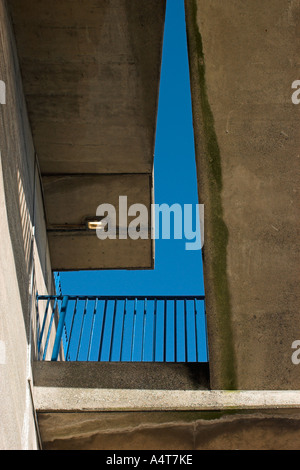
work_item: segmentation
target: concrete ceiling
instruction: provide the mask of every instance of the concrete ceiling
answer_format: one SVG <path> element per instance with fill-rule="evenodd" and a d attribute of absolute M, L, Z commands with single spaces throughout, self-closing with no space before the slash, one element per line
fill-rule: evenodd
<path fill-rule="evenodd" d="M 42 173 L 152 173 L 158 95 L 165 6 L 165 0 L 25 0 L 9 0 L 23 78 L 23 82 L 34 139 Z"/>
<path fill-rule="evenodd" d="M 135 196 L 131 203 L 144 203 L 149 210 L 153 197 L 152 178 L 160 71 L 166 0 L 25 0 L 8 0 L 14 28 L 29 117 L 43 182 L 50 249 L 53 269 L 62 270 L 125 268 L 153 268 L 153 244 L 151 240 L 121 241 L 103 240 L 99 249 L 100 240 L 85 233 L 68 233 L 53 229 L 67 213 L 80 217 L 94 214 L 99 204 L 117 201 L 119 195 Z M 74 200 L 80 203 L 75 207 L 73 202 L 66 194 L 75 194 L 77 190 L 75 184 L 82 196 Z M 66 182 L 66 191 L 54 180 L 46 179 L 51 175 L 59 176 L 59 182 Z M 92 175 L 102 175 L 101 180 L 89 180 Z M 124 179 L 123 175 L 137 175 L 134 180 Z M 80 179 L 70 179 L 66 175 L 80 175 Z M 94 194 L 102 195 L 95 199 Z"/>

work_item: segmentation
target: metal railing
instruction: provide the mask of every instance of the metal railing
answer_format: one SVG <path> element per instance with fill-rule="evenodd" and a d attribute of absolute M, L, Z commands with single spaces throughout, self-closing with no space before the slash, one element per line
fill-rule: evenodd
<path fill-rule="evenodd" d="M 116 297 L 108 296 L 61 296 L 37 296 L 37 329 L 36 333 L 37 343 L 36 347 L 38 360 L 94 361 L 173 362 L 208 362 L 206 327 L 204 296 L 150 296 L 146 297 L 120 296 Z"/>

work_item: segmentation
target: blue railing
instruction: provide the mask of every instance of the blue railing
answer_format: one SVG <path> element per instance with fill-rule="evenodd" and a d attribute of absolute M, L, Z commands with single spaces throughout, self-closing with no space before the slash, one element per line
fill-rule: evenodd
<path fill-rule="evenodd" d="M 42 360 L 90 361 L 179 362 L 208 362 L 205 308 L 204 296 L 159 296 L 137 297 L 129 296 L 125 297 L 99 296 L 60 296 L 37 296 L 37 329 L 36 333 L 37 343 L 37 359 Z"/>

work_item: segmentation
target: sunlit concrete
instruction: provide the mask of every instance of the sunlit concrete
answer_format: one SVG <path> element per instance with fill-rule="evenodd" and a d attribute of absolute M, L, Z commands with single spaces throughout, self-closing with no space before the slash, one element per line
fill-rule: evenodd
<path fill-rule="evenodd" d="M 250 409 L 293 408 L 300 408 L 300 391 L 213 391 L 191 390 L 168 390 L 114 389 L 59 387 L 35 387 L 35 402 L 37 411 L 55 412 L 60 411 L 76 412 L 85 411 L 138 411 L 199 410 Z"/>
<path fill-rule="evenodd" d="M 0 230 L 1 234 L 0 253 L 0 391 L 1 398 L 0 409 L 1 422 L 0 431 L 0 449 L 5 450 L 29 450 L 38 448 L 33 406 L 28 382 L 31 378 L 31 356 L 35 350 L 29 346 L 36 341 L 35 307 L 34 296 L 37 291 L 41 294 L 53 293 L 53 282 L 46 229 L 40 179 L 38 172 L 30 127 L 28 120 L 14 38 L 5 2 L 0 0 L 0 76 L 6 85 L 5 104 L 0 104 Z"/>
<path fill-rule="evenodd" d="M 43 174 L 43 183 L 57 209 L 45 202 L 49 215 L 48 230 L 66 217 L 63 207 L 64 200 L 80 191 L 80 187 L 63 188 L 60 194 L 50 194 L 56 178 L 82 178 L 83 188 L 90 174 L 108 178 L 130 173 L 151 178 L 153 150 L 153 126 L 145 127 L 141 107 L 137 112 L 140 124 L 135 127 L 134 112 L 126 103 L 120 86 L 120 102 L 113 102 L 116 125 L 105 100 L 91 93 L 88 103 L 80 98 L 87 89 L 85 70 L 89 70 L 92 87 L 98 54 L 88 64 L 83 58 L 91 59 L 85 47 L 89 44 L 94 53 L 98 33 L 89 22 L 100 20 L 96 13 L 115 15 L 115 5 L 122 6 L 121 23 L 108 21 L 104 37 L 110 53 L 107 30 L 123 36 L 124 15 L 135 3 L 141 29 L 145 20 L 157 24 L 154 16 L 142 14 L 139 6 L 143 3 L 147 11 L 155 3 L 147 1 L 102 1 L 103 12 L 96 8 L 99 2 L 85 2 L 91 10 L 77 12 L 78 1 L 53 2 L 9 1 L 14 20 L 30 119 L 28 123 L 14 40 L 4 0 L 0 0 L 1 54 L 0 67 L 1 77 L 7 84 L 6 104 L 0 107 L 1 180 L 0 185 L 1 231 L 3 237 L 1 248 L 0 304 L 2 319 L 0 327 L 1 409 L 0 448 L 37 448 L 39 433 L 35 421 L 34 405 L 37 410 L 41 438 L 45 448 L 192 449 L 239 449 L 299 449 L 300 366 L 292 363 L 292 342 L 299 338 L 299 205 L 297 201 L 299 132 L 299 108 L 291 102 L 291 83 L 298 78 L 298 65 L 300 2 L 284 0 L 250 1 L 186 0 L 194 119 L 200 202 L 205 204 L 205 233 L 204 266 L 212 391 L 203 390 L 188 369 L 178 377 L 172 373 L 159 389 L 149 368 L 136 378 L 140 388 L 134 388 L 134 374 L 126 376 L 126 387 L 122 388 L 122 376 L 114 367 L 99 384 L 84 381 L 84 373 L 72 382 L 70 373 L 59 382 L 34 384 L 32 404 L 28 380 L 31 376 L 30 357 L 30 279 L 32 226 L 36 226 L 36 239 L 33 245 L 36 270 L 34 289 L 42 294 L 52 290 L 52 277 L 41 186 L 34 162 L 36 144 Z M 94 104 L 107 111 L 107 134 L 111 153 L 102 151 L 102 130 L 98 128 L 99 136 L 87 116 L 99 117 Z M 117 57 L 124 81 L 129 87 L 141 82 L 127 79 L 138 69 L 127 55 L 127 66 L 122 67 L 127 34 Z M 50 49 L 44 63 L 38 64 L 38 55 L 54 36 L 55 61 Z M 80 263 L 79 252 L 84 260 L 89 246 L 83 236 L 80 250 L 74 243 L 72 257 Z M 111 134 L 121 139 L 128 165 L 124 171 L 118 140 L 111 142 Z M 99 69 L 116 78 L 115 64 L 108 61 Z M 47 42 L 42 41 L 39 25 L 35 28 L 33 20 L 39 11 Z M 70 248 L 70 239 L 61 234 L 61 256 Z M 118 109 L 128 111 L 128 121 L 118 122 Z M 90 213 L 90 203 L 80 205 L 80 218 Z M 91 138 L 96 144 L 96 154 L 90 143 L 86 123 L 91 123 Z M 75 21 L 75 27 L 61 27 L 61 19 Z M 21 53 L 34 45 L 31 58 Z M 56 36 L 64 40 L 60 56 Z M 109 255 L 102 253 L 96 267 Z M 72 60 L 69 65 L 64 54 L 68 51 Z M 50 250 L 55 233 L 49 233 Z M 153 101 L 144 100 L 150 105 L 153 120 Z M 80 86 L 72 95 L 76 79 Z M 73 47 L 73 37 L 82 39 Z M 59 75 L 61 71 L 67 71 L 61 82 Z M 78 116 L 83 117 L 82 127 L 78 125 Z M 80 150 L 85 164 L 80 167 Z M 89 27 L 81 27 L 86 17 Z M 114 156 L 115 168 L 109 159 Z M 72 161 L 72 170 L 65 169 Z M 30 123 L 35 137 L 32 141 Z"/>

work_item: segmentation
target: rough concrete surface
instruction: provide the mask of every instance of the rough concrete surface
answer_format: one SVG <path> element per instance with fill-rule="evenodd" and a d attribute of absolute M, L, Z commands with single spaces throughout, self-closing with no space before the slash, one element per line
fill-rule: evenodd
<path fill-rule="evenodd" d="M 84 413 L 73 415 L 69 413 L 59 413 L 53 414 L 39 413 L 39 424 L 45 450 L 117 450 L 189 450 L 298 450 L 300 445 L 300 414 L 288 411 L 282 412 L 273 410 L 268 412 L 255 411 L 251 412 L 214 413 L 210 412 L 205 413 L 192 411 L 188 412 L 175 412 L 105 413 Z"/>
<path fill-rule="evenodd" d="M 152 173 L 162 44 L 164 22 L 165 0 L 79 0 L 64 1 L 58 0 L 8 0 L 13 20 L 29 115 L 42 173 Z"/>
<path fill-rule="evenodd" d="M 95 216 L 98 205 L 102 203 L 111 203 L 112 188 L 119 195 L 131 196 L 133 187 L 138 191 L 134 196 L 134 204 L 144 202 L 148 209 L 153 201 L 152 180 L 153 165 L 165 8 L 165 0 L 85 0 L 62 1 L 58 0 L 7 0 L 13 23 L 27 107 L 35 146 L 42 175 L 58 175 L 62 186 L 53 185 L 49 202 L 49 180 L 43 179 L 45 187 L 44 198 L 50 221 L 47 227 L 51 229 L 52 218 L 51 213 L 53 190 L 57 190 L 55 208 L 65 208 L 67 213 Z M 147 240 L 127 241 L 99 240 L 94 233 L 93 237 L 81 232 L 73 233 L 49 232 L 49 243 L 53 270 L 120 269 L 153 269 L 153 244 L 150 235 Z M 75 174 L 79 177 L 74 183 L 80 195 L 70 202 L 66 193 L 71 187 L 64 180 Z M 103 175 L 99 183 L 101 187 L 91 183 L 91 175 Z M 137 176 L 124 188 L 124 174 Z M 78 182 L 87 182 L 84 188 Z"/>
<path fill-rule="evenodd" d="M 116 388 L 86 387 L 83 383 L 81 387 L 59 386 L 55 383 L 51 386 L 35 386 L 34 391 L 35 408 L 40 412 L 79 412 L 88 411 L 93 412 L 98 411 L 113 412 L 132 411 L 174 411 L 203 410 L 234 410 L 268 409 L 277 408 L 282 409 L 293 408 L 297 411 L 300 407 L 300 391 L 258 391 L 227 391 L 221 390 L 211 391 L 200 389 L 191 389 L 190 385 L 176 389 L 170 388 L 153 389 L 145 384 L 144 389 L 124 388 Z"/>
<path fill-rule="evenodd" d="M 186 0 L 192 94 L 200 201 L 205 204 L 205 220 L 204 271 L 212 388 L 263 389 L 300 389 L 300 365 L 293 365 L 291 358 L 293 341 L 300 339 L 300 273 L 299 236 L 300 222 L 299 183 L 300 107 L 292 103 L 292 82 L 299 78 L 299 48 L 300 0 L 233 0 L 221 2 L 217 0 Z"/>
<path fill-rule="evenodd" d="M 54 270 L 99 269 L 153 268 L 154 260 L 154 241 L 151 237 L 151 213 L 152 191 L 152 175 L 143 174 L 119 175 L 96 174 L 94 175 L 55 175 L 43 177 L 43 183 L 49 242 L 52 256 L 51 261 Z M 99 240 L 95 230 L 90 231 L 86 230 L 86 222 L 88 218 L 95 219 L 99 204 L 111 204 L 115 210 L 115 221 L 112 212 L 108 214 L 110 224 L 109 229 L 116 226 L 116 239 Z M 127 235 L 127 240 L 119 239 L 119 233 L 127 233 L 128 226 L 135 217 L 139 216 L 139 212 L 134 216 L 127 216 L 130 205 L 141 204 L 146 208 L 146 226 L 141 228 L 143 238 L 132 240 Z M 126 223 L 118 218 L 121 210 L 119 196 L 127 196 L 125 213 Z"/>
<path fill-rule="evenodd" d="M 0 411 L 0 448 L 4 450 L 37 449 L 37 441 L 33 410 L 28 382 L 31 376 L 29 343 L 32 331 L 30 322 L 31 302 L 31 294 L 37 292 L 45 294 L 51 290 L 53 281 L 50 263 L 40 183 L 35 160 L 34 150 L 26 108 L 13 34 L 5 1 L 0 0 L 0 77 L 6 85 L 6 103 L 0 106 L 0 218 L 1 232 L 0 255 L 0 350 L 0 394 L 1 398 Z M 33 258 L 35 267 L 32 288 L 30 284 Z M 35 240 L 32 244 L 32 229 L 35 225 Z"/>
<path fill-rule="evenodd" d="M 65 362 L 61 361 L 56 363 L 34 361 L 33 368 L 34 383 L 35 387 L 81 388 L 94 389 L 117 389 L 180 390 L 208 390 L 209 382 L 208 363 L 181 363 L 121 362 Z"/>
<path fill-rule="evenodd" d="M 299 292 L 300 261 L 299 256 L 299 107 L 291 102 L 291 84 L 299 75 L 299 42 L 300 0 L 227 0 L 186 0 L 193 105 L 200 202 L 205 204 L 205 233 L 204 266 L 212 391 L 194 389 L 195 381 L 188 376 L 181 377 L 182 389 L 175 388 L 177 377 L 170 376 L 170 389 L 141 389 L 123 388 L 119 375 L 119 388 L 57 386 L 53 383 L 35 387 L 34 396 L 44 448 L 150 449 L 300 449 L 299 399 L 300 367 L 291 363 L 292 341 L 300 339 Z M 79 0 L 65 1 L 9 0 L 16 31 L 29 112 L 42 169 L 45 173 L 114 173 L 127 172 L 152 174 L 154 129 L 164 5 L 160 0 L 103 0 L 99 9 L 95 0 L 86 0 L 86 11 Z M 29 307 L 29 288 L 31 253 L 31 228 L 36 221 L 36 242 L 34 246 L 36 265 L 36 288 L 41 295 L 51 289 L 52 277 L 41 190 L 36 172 L 33 146 L 14 41 L 4 0 L 0 0 L 0 77 L 7 85 L 7 103 L 0 106 L 0 139 L 1 161 L 0 198 L 2 243 L 1 247 L 0 300 L 1 316 L 0 333 L 1 413 L 0 446 L 5 449 L 38 448 L 28 379 L 31 375 L 28 359 L 30 334 Z M 100 79 L 110 93 L 95 95 Z M 117 46 L 116 61 L 110 61 L 112 45 Z M 96 129 L 88 119 L 99 116 Z M 132 97 L 137 98 L 138 110 L 130 105 Z M 148 46 L 155 56 L 144 55 Z M 149 35 L 144 36 L 145 19 Z M 113 106 L 109 111 L 107 101 L 112 100 Z M 108 120 L 102 121 L 103 109 Z M 145 7 L 142 15 L 137 5 Z"/>

